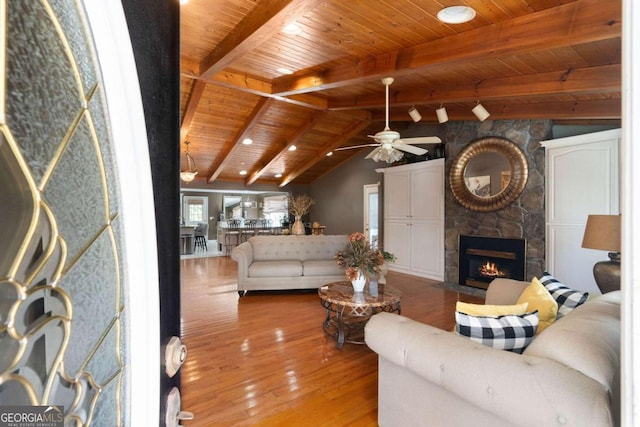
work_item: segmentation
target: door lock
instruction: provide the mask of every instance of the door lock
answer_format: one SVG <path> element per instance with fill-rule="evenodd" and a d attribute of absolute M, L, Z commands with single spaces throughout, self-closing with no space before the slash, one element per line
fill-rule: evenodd
<path fill-rule="evenodd" d="M 187 355 L 187 351 L 186 346 L 182 344 L 179 337 L 173 336 L 169 341 L 166 347 L 165 352 L 165 371 L 169 377 L 173 377 L 181 367 L 185 360 Z"/>

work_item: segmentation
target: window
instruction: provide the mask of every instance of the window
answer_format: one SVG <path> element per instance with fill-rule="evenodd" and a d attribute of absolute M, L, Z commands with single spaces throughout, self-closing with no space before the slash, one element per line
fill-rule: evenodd
<path fill-rule="evenodd" d="M 263 217 L 270 219 L 272 224 L 280 224 L 283 219 L 288 218 L 288 214 L 287 195 L 280 195 L 276 196 L 268 196 L 264 197 L 263 204 Z"/>
<path fill-rule="evenodd" d="M 185 225 L 195 225 L 199 223 L 208 223 L 208 198 L 201 196 L 183 196 L 183 217 L 182 219 Z"/>

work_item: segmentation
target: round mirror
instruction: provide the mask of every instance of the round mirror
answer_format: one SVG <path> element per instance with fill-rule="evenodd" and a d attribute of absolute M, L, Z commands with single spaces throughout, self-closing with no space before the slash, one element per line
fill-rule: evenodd
<path fill-rule="evenodd" d="M 470 160 L 464 170 L 464 177 L 467 188 L 472 194 L 481 197 L 490 197 L 498 194 L 505 189 L 510 180 L 511 170 L 507 157 L 498 152 L 487 151 L 479 153 Z"/>
<path fill-rule="evenodd" d="M 485 137 L 472 142 L 461 150 L 454 160 L 450 173 L 450 183 L 453 194 L 462 205 L 469 209 L 477 211 L 492 211 L 500 209 L 513 202 L 522 192 L 526 184 L 528 173 L 526 157 L 516 144 L 506 139 L 497 137 Z"/>

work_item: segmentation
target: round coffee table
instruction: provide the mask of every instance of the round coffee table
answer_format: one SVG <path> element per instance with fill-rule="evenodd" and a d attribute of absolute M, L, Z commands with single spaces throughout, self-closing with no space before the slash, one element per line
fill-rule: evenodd
<path fill-rule="evenodd" d="M 364 344 L 364 327 L 371 316 L 380 312 L 396 312 L 400 315 L 401 309 L 400 302 L 401 292 L 389 285 L 383 284 L 378 284 L 378 292 L 371 292 L 368 283 L 362 293 L 354 293 L 353 288 L 349 281 L 329 283 L 318 289 L 321 305 L 326 308 L 327 314 L 323 326 L 324 331 L 337 340 L 336 348 L 341 349 L 345 342 L 356 344 Z"/>

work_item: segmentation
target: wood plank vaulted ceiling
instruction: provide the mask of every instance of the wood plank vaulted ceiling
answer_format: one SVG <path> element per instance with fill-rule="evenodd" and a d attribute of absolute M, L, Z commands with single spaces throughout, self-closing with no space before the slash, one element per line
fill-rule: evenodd
<path fill-rule="evenodd" d="M 339 147 L 373 142 L 366 136 L 383 129 L 385 116 L 385 90 L 380 78 L 390 76 L 396 79 L 390 89 L 390 128 L 400 131 L 412 122 L 407 109 L 416 105 L 425 122 L 437 123 L 435 110 L 444 104 L 451 120 L 477 120 L 470 111 L 479 100 L 496 120 L 523 119 L 547 119 L 567 123 L 620 123 L 621 113 L 621 0 L 192 0 L 181 8 L 181 161 L 184 170 L 185 140 L 196 163 L 199 182 L 240 181 L 245 183 L 308 184 L 354 156 L 364 157 L 370 149 L 336 151 L 328 158 L 326 154 Z M 474 7 L 477 16 L 468 23 L 453 25 L 440 22 L 435 16 L 444 6 L 463 5 Z M 282 31 L 285 25 L 296 22 L 301 31 L 293 36 Z M 246 137 L 253 139 L 252 145 L 241 144 Z M 294 72 L 284 75 L 282 67 Z"/>

